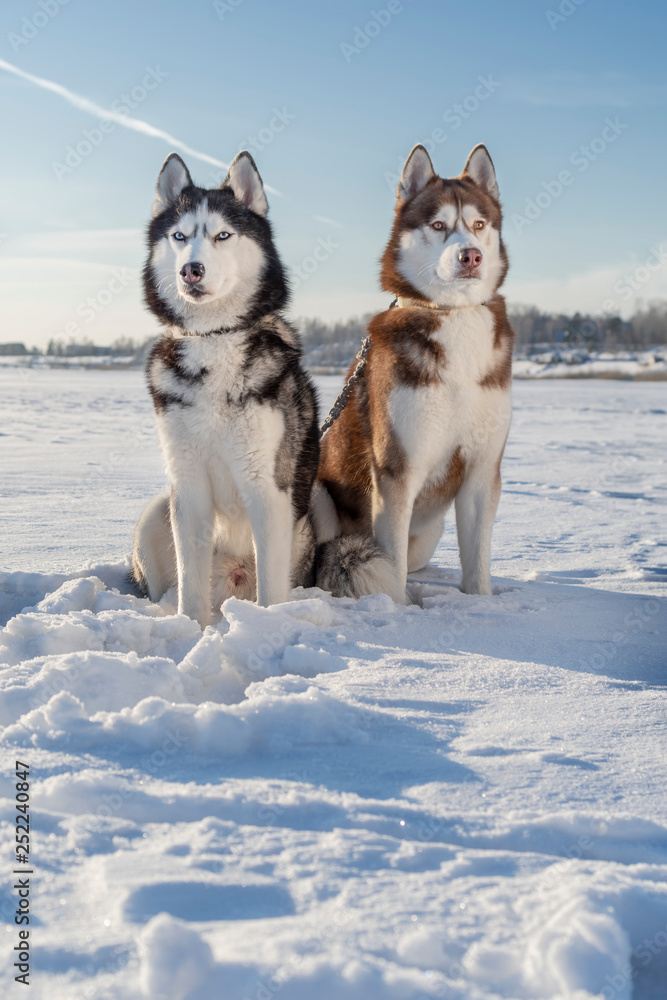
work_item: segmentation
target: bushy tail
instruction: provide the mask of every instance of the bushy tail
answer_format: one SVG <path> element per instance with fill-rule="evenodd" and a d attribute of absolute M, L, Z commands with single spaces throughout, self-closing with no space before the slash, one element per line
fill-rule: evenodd
<path fill-rule="evenodd" d="M 318 587 L 337 597 L 350 597 L 357 598 L 369 594 L 386 593 L 398 604 L 408 604 L 405 587 L 398 582 L 392 565 L 370 536 L 361 534 L 348 534 L 338 536 L 319 545 L 317 550 L 316 581 Z"/>

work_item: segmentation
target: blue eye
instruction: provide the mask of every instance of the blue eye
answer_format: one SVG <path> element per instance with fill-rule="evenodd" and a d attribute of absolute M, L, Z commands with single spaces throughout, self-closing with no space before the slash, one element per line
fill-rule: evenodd
<path fill-rule="evenodd" d="M 216 241 L 223 241 L 229 238 L 232 234 L 227 232 L 222 232 L 216 236 Z"/>
<path fill-rule="evenodd" d="M 185 241 L 185 237 L 183 233 L 179 231 L 173 234 L 173 238 L 178 241 L 180 242 Z"/>

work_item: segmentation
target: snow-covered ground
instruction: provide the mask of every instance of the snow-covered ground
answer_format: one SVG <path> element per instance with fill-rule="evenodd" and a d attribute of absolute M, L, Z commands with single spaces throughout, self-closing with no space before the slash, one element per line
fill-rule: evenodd
<path fill-rule="evenodd" d="M 667 380 L 667 351 L 663 346 L 647 350 L 622 350 L 614 352 L 592 351 L 574 347 L 556 346 L 547 350 L 519 353 L 514 362 L 514 379 L 605 378 L 628 380 Z M 36 355 L 32 356 L 0 356 L 0 368 L 64 369 L 82 368 L 104 369 L 142 367 L 142 363 L 130 356 L 90 356 L 68 357 Z M 345 357 L 345 345 L 319 345 L 306 354 L 307 362 L 316 370 L 327 373 L 338 371 L 338 362 L 328 362 L 324 359 L 332 354 L 331 348 L 341 348 L 333 352 L 338 358 Z M 354 355 L 356 347 L 349 352 L 349 361 Z M 347 362 L 341 367 L 341 372 L 347 370 Z"/>
<path fill-rule="evenodd" d="M 606 378 L 630 380 L 667 380 L 667 351 L 663 348 L 642 351 L 592 352 L 575 348 L 557 348 L 541 353 L 531 353 L 515 358 L 514 365 L 514 377 L 522 379 L 587 378 Z"/>
<path fill-rule="evenodd" d="M 33 877 L 31 997 L 47 1000 L 347 1000 L 539 1000 L 663 1000 L 667 994 L 667 851 L 665 461 L 666 399 L 662 384 L 586 381 L 519 382 L 494 541 L 494 597 L 462 596 L 451 523 L 431 566 L 412 580 L 413 607 L 397 608 L 384 596 L 335 601 L 318 591 L 294 592 L 292 603 L 270 609 L 227 601 L 224 623 L 202 634 L 196 624 L 129 594 L 124 577 L 132 526 L 145 500 L 165 484 L 141 372 L 18 370 L 0 369 L 3 554 L 0 723 L 5 776 L 0 848 L 6 882 L 1 898 L 3 998 L 24 995 L 14 980 L 16 890 L 11 889 L 15 813 L 12 775 L 15 758 L 31 763 Z M 318 379 L 326 407 L 333 400 L 339 379 Z"/>

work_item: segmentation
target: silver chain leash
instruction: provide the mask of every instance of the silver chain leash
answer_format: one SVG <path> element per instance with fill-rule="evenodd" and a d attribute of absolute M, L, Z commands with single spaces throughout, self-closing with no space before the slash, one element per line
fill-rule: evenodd
<path fill-rule="evenodd" d="M 371 338 L 369 334 L 363 341 L 360 349 L 356 356 L 358 362 L 353 373 L 347 381 L 338 396 L 329 414 L 320 428 L 320 439 L 325 433 L 339 417 L 347 405 L 353 387 L 360 377 L 366 365 L 366 358 L 371 342 Z"/>

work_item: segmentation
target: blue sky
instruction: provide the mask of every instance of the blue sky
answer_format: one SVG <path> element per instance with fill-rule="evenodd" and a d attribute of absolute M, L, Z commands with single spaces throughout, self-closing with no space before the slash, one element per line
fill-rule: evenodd
<path fill-rule="evenodd" d="M 627 315 L 637 302 L 667 295 L 667 267 L 660 263 L 667 236 L 664 193 L 667 87 L 664 69 L 665 8 L 655 0 L 636 5 L 616 0 L 517 0 L 510 4 L 481 0 L 473 4 L 411 0 L 372 3 L 234 0 L 100 2 L 33 0 L 3 3 L 0 13 L 0 59 L 29 74 L 52 81 L 104 108 L 117 107 L 134 92 L 132 115 L 216 160 L 229 162 L 240 148 L 251 147 L 265 182 L 281 194 L 268 194 L 279 247 L 296 280 L 290 315 L 339 318 L 385 307 L 388 297 L 378 289 L 377 263 L 391 225 L 396 175 L 415 141 L 429 143 L 436 169 L 444 175 L 459 173 L 472 146 L 485 142 L 496 164 L 511 260 L 507 299 L 550 309 L 601 311 L 612 304 Z M 138 273 L 144 257 L 143 229 L 150 210 L 155 180 L 171 143 L 120 126 L 98 133 L 99 117 L 0 67 L 0 105 L 3 125 L 0 233 L 2 325 L 0 339 L 41 345 L 70 329 L 103 344 L 119 336 L 144 337 L 156 326 L 142 307 Z M 209 185 L 220 179 L 221 168 L 183 153 L 196 181 Z M 98 140 L 76 165 L 66 150 L 91 139 Z M 149 70 L 152 90 L 142 86 Z"/>

